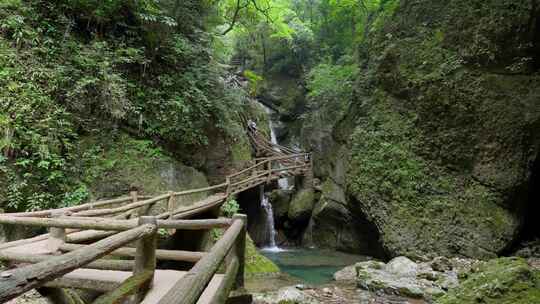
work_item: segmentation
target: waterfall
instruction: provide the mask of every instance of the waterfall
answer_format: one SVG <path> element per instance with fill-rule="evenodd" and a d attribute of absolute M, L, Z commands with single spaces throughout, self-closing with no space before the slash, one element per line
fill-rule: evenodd
<path fill-rule="evenodd" d="M 276 229 L 275 231 L 273 212 L 272 206 L 268 199 L 267 195 L 264 191 L 264 186 L 260 186 L 260 203 L 265 213 L 265 233 L 267 237 L 267 245 L 262 249 L 266 251 L 270 251 L 277 252 L 282 250 L 276 245 Z"/>

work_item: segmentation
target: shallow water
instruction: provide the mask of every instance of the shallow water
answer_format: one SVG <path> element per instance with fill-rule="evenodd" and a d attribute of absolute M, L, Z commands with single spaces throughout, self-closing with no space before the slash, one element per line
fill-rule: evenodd
<path fill-rule="evenodd" d="M 303 249 L 289 249 L 281 251 L 271 251 L 261 250 L 261 253 L 270 259 L 280 267 L 281 271 L 297 279 L 306 284 L 317 285 L 328 283 L 333 279 L 333 274 L 344 267 L 363 261 L 369 260 L 369 257 L 344 253 L 330 250 L 312 249 Z"/>

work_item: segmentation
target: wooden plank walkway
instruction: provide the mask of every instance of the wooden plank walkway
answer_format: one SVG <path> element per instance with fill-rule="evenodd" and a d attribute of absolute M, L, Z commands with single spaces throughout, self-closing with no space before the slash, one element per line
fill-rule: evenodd
<path fill-rule="evenodd" d="M 150 197 L 133 192 L 127 196 L 65 208 L 23 213 L 0 214 L 0 224 L 27 225 L 49 228 L 49 234 L 8 243 L 0 244 L 0 260 L 9 261 L 15 268 L 0 272 L 0 303 L 13 298 L 33 288 L 44 286 L 56 288 L 76 288 L 93 290 L 105 293 L 96 303 L 105 303 L 126 301 L 130 304 L 205 304 L 224 303 L 230 291 L 243 288 L 245 250 L 246 216 L 238 215 L 231 219 L 188 220 L 194 217 L 216 210 L 234 195 L 252 188 L 286 177 L 302 175 L 312 179 L 312 165 L 310 155 L 270 143 L 261 133 L 249 132 L 251 142 L 258 157 L 252 166 L 227 176 L 224 183 L 208 187 L 164 194 Z M 176 229 L 206 230 L 214 228 L 226 229 L 224 234 L 208 252 L 193 252 L 157 249 L 157 229 L 166 229 L 172 232 Z M 170 260 L 194 263 L 193 267 L 187 271 L 156 269 L 156 260 Z M 167 211 L 154 216 L 147 216 L 152 206 L 163 202 L 167 207 Z M 204 197 L 187 206 L 176 207 L 178 201 L 195 197 Z M 122 257 L 122 259 L 106 259 L 110 255 Z"/>

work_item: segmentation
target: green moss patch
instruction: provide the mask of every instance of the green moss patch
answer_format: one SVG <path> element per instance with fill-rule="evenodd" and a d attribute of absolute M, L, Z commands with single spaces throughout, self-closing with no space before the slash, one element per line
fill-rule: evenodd
<path fill-rule="evenodd" d="M 525 304 L 540 303 L 540 272 L 533 270 L 522 258 L 500 258 L 488 262 L 479 268 L 478 271 L 472 274 L 456 288 L 448 292 L 447 294 L 436 301 L 437 304 L 474 304 L 478 303 L 491 304 Z"/>
<path fill-rule="evenodd" d="M 246 257 L 245 272 L 246 276 L 250 276 L 260 274 L 266 274 L 277 273 L 280 271 L 279 267 L 270 260 L 264 256 L 259 253 L 253 242 L 248 235 L 246 242 Z"/>

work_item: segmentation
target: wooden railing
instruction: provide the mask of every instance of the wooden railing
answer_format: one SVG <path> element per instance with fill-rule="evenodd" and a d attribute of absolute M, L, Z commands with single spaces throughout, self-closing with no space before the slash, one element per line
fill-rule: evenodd
<path fill-rule="evenodd" d="M 18 296 L 27 291 L 44 285 L 50 281 L 60 277 L 69 272 L 81 267 L 101 269 L 106 268 L 112 268 L 114 264 L 109 265 L 108 261 L 99 259 L 115 250 L 134 241 L 138 241 L 135 260 L 132 265 L 134 276 L 145 272 L 153 273 L 155 266 L 155 255 L 148 254 L 156 248 L 156 234 L 157 228 L 154 217 L 140 217 L 139 226 L 119 233 L 87 246 L 59 256 L 41 256 L 28 253 L 26 257 L 19 254 L 12 256 L 3 255 L 2 259 L 9 261 L 22 261 L 35 264 L 5 271 L 0 274 L 0 302 L 4 302 Z M 82 221 L 75 225 L 68 225 L 60 218 L 47 223 L 51 228 L 47 245 L 51 251 L 56 251 L 66 240 L 66 227 L 73 228 L 82 228 L 92 229 L 97 225 L 93 224 L 86 226 Z M 152 276 L 148 274 L 138 278 L 143 282 L 137 288 L 144 292 L 141 286 L 146 283 L 150 283 Z M 105 230 L 109 227 L 108 223 L 100 223 L 99 228 Z M 1 222 L 5 224 L 13 222 L 5 221 L 2 216 Z M 56 225 L 53 221 L 60 221 L 63 225 Z M 12 216 L 11 220 L 18 218 Z M 39 218 L 34 219 L 44 220 Z"/>
<path fill-rule="evenodd" d="M 207 285 L 226 260 L 228 262 L 225 268 L 224 278 L 218 288 L 218 292 L 214 295 L 210 303 L 224 303 L 229 293 L 232 288 L 242 288 L 244 284 L 245 247 L 246 229 L 246 223 L 247 219 L 245 215 L 235 215 L 230 227 L 225 232 L 208 253 L 199 261 L 195 265 L 188 273 L 183 280 L 180 281 L 157 303 L 162 304 L 192 304 L 196 303 Z"/>
<path fill-rule="evenodd" d="M 64 253 L 56 256 L 4 251 L 0 251 L 0 260 L 13 262 L 33 264 L 0 273 L 0 303 L 16 297 L 29 290 L 43 286 L 92 289 L 92 286 L 82 286 L 80 281 L 64 278 L 60 281 L 55 281 L 67 273 L 79 268 L 122 271 L 132 271 L 133 275 L 94 302 L 97 303 L 115 303 L 120 300 L 131 297 L 131 303 L 139 303 L 144 296 L 152 281 L 156 267 L 156 260 L 167 260 L 197 263 L 187 274 L 195 273 L 196 283 L 190 290 L 202 290 L 223 263 L 227 261 L 224 283 L 218 294 L 228 294 L 233 287 L 243 287 L 243 274 L 246 219 L 244 215 L 237 215 L 230 219 L 224 218 L 200 220 L 161 220 L 151 216 L 145 216 L 130 220 L 122 220 L 107 218 L 91 218 L 73 217 L 64 214 L 50 218 L 28 217 L 0 215 L 0 224 L 48 227 L 50 231 L 45 240 L 47 248 L 52 252 Z M 156 249 L 156 230 L 161 229 L 174 229 L 197 230 L 215 228 L 227 228 L 224 234 L 209 252 L 197 252 Z M 87 229 L 114 232 L 120 232 L 89 245 L 71 244 L 68 235 L 81 234 L 67 229 Z M 132 260 L 101 259 L 106 255 L 135 258 Z M 136 248 L 122 247 L 137 240 Z M 88 241 L 89 237 L 83 237 L 77 241 Z M 102 286 L 95 289 L 102 291 Z M 202 287 L 200 282 L 206 282 Z"/>
<path fill-rule="evenodd" d="M 20 213 L 0 214 L 0 224 L 33 226 L 49 228 L 49 233 L 26 239 L 0 244 L 0 260 L 12 263 L 25 263 L 30 265 L 0 272 L 0 303 L 13 298 L 31 289 L 43 286 L 93 289 L 105 293 L 93 303 L 116 303 L 124 300 L 128 303 L 140 303 L 154 280 L 157 259 L 196 263 L 156 304 L 194 304 L 203 295 L 210 282 L 220 269 L 224 269 L 223 278 L 211 296 L 210 303 L 224 303 L 232 288 L 243 288 L 246 219 L 245 215 L 236 215 L 231 219 L 222 218 L 198 220 L 186 220 L 219 207 L 235 194 L 268 182 L 289 176 L 304 175 L 311 171 L 311 156 L 307 153 L 302 153 L 271 143 L 257 132 L 249 132 L 250 138 L 259 156 L 250 167 L 226 176 L 224 183 L 207 187 L 176 192 L 171 191 L 157 196 L 142 196 L 134 190 L 126 196 L 64 208 Z M 172 233 L 176 230 L 207 230 L 216 228 L 227 229 L 209 252 L 158 249 L 156 245 L 156 231 L 163 228 Z M 84 280 L 72 278 L 64 275 L 79 268 L 131 272 L 131 276 L 117 284 L 87 284 Z M 50 254 L 39 254 L 26 249 L 37 244 L 45 245 Z M 159 202 L 166 211 L 153 216 L 147 216 Z M 133 248 L 125 245 L 137 241 L 137 247 Z M 123 259 L 104 259 L 105 255 Z"/>

